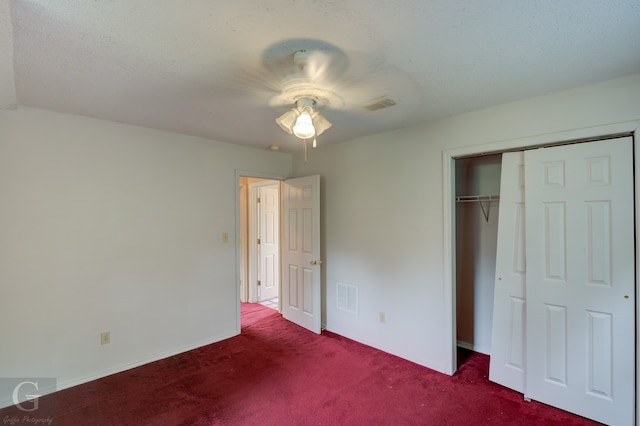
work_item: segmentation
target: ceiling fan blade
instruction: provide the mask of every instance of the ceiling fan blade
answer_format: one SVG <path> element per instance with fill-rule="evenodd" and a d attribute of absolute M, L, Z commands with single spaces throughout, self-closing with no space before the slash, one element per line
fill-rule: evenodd
<path fill-rule="evenodd" d="M 346 56 L 343 52 L 339 52 L 324 50 L 309 51 L 306 58 L 306 62 L 302 68 L 303 73 L 309 80 L 311 84 L 319 84 L 330 85 L 335 81 L 339 80 L 346 71 L 348 67 L 348 61 Z"/>
<path fill-rule="evenodd" d="M 269 96 L 273 96 L 281 91 L 280 80 L 268 73 L 252 68 L 238 68 L 228 72 L 228 77 L 222 80 L 222 87 L 230 92 L 235 92 L 240 95 L 244 93 L 263 93 Z"/>
<path fill-rule="evenodd" d="M 407 107 L 416 107 L 422 97 L 422 93 L 417 83 L 404 72 L 393 68 L 385 68 L 367 74 L 350 76 L 339 81 L 334 89 L 344 100 L 343 106 L 335 109 L 365 112 L 371 112 L 401 104 Z"/>
<path fill-rule="evenodd" d="M 282 88 L 282 78 L 292 71 L 292 64 L 290 60 L 288 69 L 284 63 L 275 65 L 273 61 L 260 60 L 260 54 L 256 54 L 230 58 L 224 68 L 216 70 L 216 74 L 220 76 L 215 87 L 216 94 L 222 94 L 231 100 L 243 101 L 262 106 L 270 101 L 268 100 L 281 93 Z"/>

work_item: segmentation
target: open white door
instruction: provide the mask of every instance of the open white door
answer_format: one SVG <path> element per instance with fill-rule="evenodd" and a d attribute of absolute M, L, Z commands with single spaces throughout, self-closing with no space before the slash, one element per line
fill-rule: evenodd
<path fill-rule="evenodd" d="M 524 152 L 512 152 L 502 154 L 502 163 L 496 265 L 496 276 L 494 292 L 492 331 L 492 340 L 489 375 L 490 380 L 512 389 L 524 393 L 525 367 L 525 329 L 526 311 L 525 278 L 526 268 L 525 235 L 525 195 Z"/>
<path fill-rule="evenodd" d="M 288 180 L 284 181 L 284 220 L 282 312 L 285 318 L 318 334 L 321 332 L 321 276 L 320 243 L 320 177 L 317 175 Z"/>
<path fill-rule="evenodd" d="M 630 425 L 634 422 L 635 321 L 634 306 L 635 296 L 633 155 L 631 137 L 533 150 L 525 152 L 527 256 L 526 289 L 527 311 L 526 392 L 531 398 L 607 424 Z"/>
<path fill-rule="evenodd" d="M 278 297 L 279 293 L 280 272 L 279 251 L 279 232 L 280 228 L 279 209 L 280 202 L 279 191 L 279 182 L 274 184 L 259 187 L 259 242 L 258 246 L 259 250 L 260 265 L 259 284 L 259 301 L 264 301 Z"/>

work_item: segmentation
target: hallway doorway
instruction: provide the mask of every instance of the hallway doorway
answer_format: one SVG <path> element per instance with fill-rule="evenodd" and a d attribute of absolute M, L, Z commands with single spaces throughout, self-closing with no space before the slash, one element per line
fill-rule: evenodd
<path fill-rule="evenodd" d="M 280 181 L 276 180 L 241 176 L 239 180 L 240 190 L 240 275 L 241 279 L 240 288 L 240 302 L 259 303 L 279 311 L 280 289 Z"/>

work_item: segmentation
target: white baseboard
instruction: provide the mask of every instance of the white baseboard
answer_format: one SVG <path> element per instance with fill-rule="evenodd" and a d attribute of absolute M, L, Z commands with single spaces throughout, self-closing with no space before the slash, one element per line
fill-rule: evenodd
<path fill-rule="evenodd" d="M 474 345 L 470 343 L 458 340 L 456 343 L 457 346 L 461 348 L 469 350 L 474 351 Z"/>

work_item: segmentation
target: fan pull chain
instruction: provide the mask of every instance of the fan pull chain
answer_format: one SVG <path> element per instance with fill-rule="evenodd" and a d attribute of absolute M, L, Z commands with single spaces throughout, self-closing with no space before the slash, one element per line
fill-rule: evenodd
<path fill-rule="evenodd" d="M 305 164 L 307 161 L 307 139 L 302 140 L 304 141 L 304 158 Z"/>

